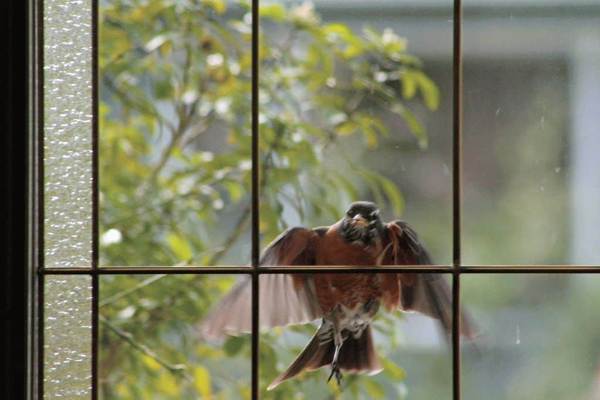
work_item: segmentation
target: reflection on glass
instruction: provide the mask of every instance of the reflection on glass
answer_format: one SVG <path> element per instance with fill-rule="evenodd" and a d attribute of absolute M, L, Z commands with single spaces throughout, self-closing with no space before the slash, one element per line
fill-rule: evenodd
<path fill-rule="evenodd" d="M 503 5 L 499 2 L 469 0 L 462 3 L 465 7 L 464 40 L 464 84 L 465 106 L 464 176 L 465 180 L 464 203 L 464 261 L 469 264 L 591 264 L 600 262 L 600 231 L 596 228 L 600 222 L 600 188 L 597 171 L 600 167 L 600 138 L 597 127 L 597 117 L 600 112 L 600 81 L 597 76 L 600 65 L 600 8 L 588 2 L 555 2 L 521 1 Z"/>
<path fill-rule="evenodd" d="M 260 319 L 262 331 L 260 349 L 261 387 L 264 398 L 324 398 L 329 397 L 383 399 L 396 398 L 428 399 L 435 398 L 446 399 L 451 397 L 451 371 L 449 351 L 442 326 L 451 331 L 451 300 L 448 282 L 441 275 L 387 274 L 319 274 L 309 275 L 261 275 L 260 288 Z M 417 314 L 404 314 L 399 310 L 414 310 Z M 336 363 L 335 349 L 339 342 L 339 350 Z M 439 318 L 438 322 L 429 317 Z"/>
<path fill-rule="evenodd" d="M 251 18 L 247 2 L 153 0 L 141 2 L 106 1 L 100 3 L 99 65 L 100 71 L 100 197 L 101 263 L 105 265 L 205 265 L 246 264 L 250 257 L 250 124 Z"/>
<path fill-rule="evenodd" d="M 464 400 L 487 399 L 492 400 L 509 399 L 513 400 L 542 399 L 552 400 L 567 399 L 593 400 L 598 397 L 600 362 L 598 339 L 600 335 L 600 319 L 597 312 L 597 305 L 600 300 L 600 276 L 590 275 L 518 275 L 462 276 L 463 303 L 472 313 L 477 323 L 480 334 L 476 347 L 463 346 L 462 378 Z"/>
<path fill-rule="evenodd" d="M 87 276 L 47 276 L 45 280 L 44 297 L 44 397 L 48 399 L 64 398 L 69 399 L 91 399 L 91 334 L 91 278 Z"/>
<path fill-rule="evenodd" d="M 44 237 L 45 267 L 91 267 L 91 207 L 92 185 L 91 173 L 92 157 L 92 95 L 91 91 L 92 69 L 91 1 L 56 0 L 44 2 L 44 93 L 44 127 Z"/>
<path fill-rule="evenodd" d="M 451 2 L 441 2 L 433 8 L 420 8 L 417 2 L 331 2 L 263 1 L 260 7 L 260 115 L 261 231 L 266 244 L 287 226 L 323 226 L 339 219 L 350 201 L 371 200 L 380 204 L 385 219 L 404 217 L 417 227 L 431 247 L 435 262 L 447 264 L 450 260 L 450 127 L 447 111 L 451 97 L 447 91 L 450 74 L 451 25 L 445 20 L 451 15 Z M 437 65 L 421 61 L 428 56 L 433 41 L 447 64 Z M 439 120 L 431 119 L 437 109 L 441 110 Z M 430 24 L 421 24 L 426 15 Z"/>
<path fill-rule="evenodd" d="M 245 399 L 250 397 L 250 335 L 235 337 L 207 334 L 201 323 L 236 281 L 235 276 L 165 275 L 136 276 L 103 276 L 101 280 L 100 317 L 100 350 L 99 387 L 102 397 L 108 399 L 126 398 L 145 399 L 155 398 L 168 399 L 197 398 Z M 250 301 L 239 309 L 244 315 L 251 316 Z"/>

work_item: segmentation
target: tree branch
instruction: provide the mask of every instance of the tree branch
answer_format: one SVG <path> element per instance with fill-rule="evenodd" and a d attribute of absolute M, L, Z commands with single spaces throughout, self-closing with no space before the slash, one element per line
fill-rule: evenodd
<path fill-rule="evenodd" d="M 186 370 L 187 366 L 183 364 L 172 364 L 164 360 L 148 347 L 143 344 L 138 342 L 134 339 L 132 334 L 121 329 L 113 324 L 107 319 L 104 317 L 100 316 L 99 321 L 107 327 L 111 331 L 126 342 L 131 345 L 134 349 L 151 358 L 170 372 L 176 375 L 183 375 L 183 377 L 191 381 L 192 379 Z"/>
<path fill-rule="evenodd" d="M 134 286 L 130 288 L 115 294 L 115 295 L 106 298 L 98 304 L 100 307 L 108 305 L 113 303 L 124 297 L 125 297 L 132 293 L 145 287 L 166 276 L 166 274 L 156 274 L 158 275 L 153 275 Z"/>
<path fill-rule="evenodd" d="M 234 229 L 229 236 L 225 239 L 222 247 L 209 258 L 206 264 L 211 266 L 217 264 L 220 260 L 233 246 L 237 241 L 245 229 L 250 220 L 251 214 L 251 205 L 252 204 L 248 203 L 237 222 Z"/>

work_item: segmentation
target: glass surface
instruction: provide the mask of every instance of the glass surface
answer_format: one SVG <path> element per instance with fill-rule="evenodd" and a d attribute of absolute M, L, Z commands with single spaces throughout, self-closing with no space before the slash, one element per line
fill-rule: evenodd
<path fill-rule="evenodd" d="M 44 217 L 44 233 L 45 267 L 91 267 L 91 207 L 92 185 L 91 171 L 92 159 L 92 100 L 91 89 L 92 69 L 91 1 L 55 0 L 44 2 L 43 16 L 44 20 L 44 89 L 43 93 L 44 107 Z"/>
<path fill-rule="evenodd" d="M 49 399 L 91 399 L 91 391 L 91 278 L 87 276 L 46 276 L 44 292 L 44 398 Z"/>
<path fill-rule="evenodd" d="M 452 385 L 451 348 L 443 333 L 442 325 L 432 318 L 420 313 L 404 313 L 395 308 L 391 311 L 385 308 L 382 301 L 372 321 L 372 339 L 377 359 L 383 370 L 375 375 L 352 374 L 344 370 L 340 388 L 333 378 L 327 383 L 331 370 L 329 365 L 333 356 L 332 352 L 322 358 L 326 365 L 315 371 L 304 371 L 292 378 L 284 381 L 271 390 L 267 390 L 271 383 L 290 366 L 305 348 L 317 349 L 306 354 L 322 354 L 320 348 L 329 344 L 310 346 L 309 342 L 321 324 L 319 313 L 311 314 L 310 297 L 304 289 L 314 284 L 315 289 L 321 287 L 322 279 L 331 279 L 332 285 L 339 290 L 336 302 L 324 291 L 317 295 L 317 303 L 321 310 L 341 303 L 349 306 L 344 297 L 360 292 L 365 293 L 365 297 L 380 299 L 376 293 L 361 289 L 373 289 L 377 286 L 357 284 L 355 280 L 367 282 L 372 274 L 314 274 L 308 279 L 315 279 L 307 286 L 296 279 L 306 275 L 261 275 L 260 317 L 262 328 L 260 347 L 260 376 L 261 398 L 270 399 L 338 399 L 452 399 Z M 451 325 L 451 307 L 450 286 L 447 281 L 435 287 L 434 292 Z M 364 342 L 356 346 L 347 338 L 340 350 L 340 360 L 346 357 L 366 357 Z M 432 306 L 432 297 L 423 297 L 423 292 L 419 291 L 419 310 Z M 396 274 L 380 274 L 377 279 L 397 279 Z M 409 282 L 413 277 L 404 276 L 402 281 Z M 351 290 L 343 286 L 352 280 Z M 385 293 L 391 297 L 393 292 L 386 289 Z M 364 309 L 365 305 L 361 303 L 356 309 Z M 406 285 L 404 293 L 408 296 L 409 290 Z M 287 320 L 290 324 L 281 328 Z M 364 330 L 360 337 L 368 335 Z M 340 367 L 344 367 L 344 361 L 340 361 Z M 279 327 L 267 328 L 271 324 Z M 408 297 L 403 300 L 408 304 Z"/>
<path fill-rule="evenodd" d="M 100 264 L 112 266 L 157 265 L 209 265 L 246 264 L 250 258 L 250 195 L 251 157 L 250 153 L 251 19 L 249 8 L 244 2 L 155 0 L 130 2 L 107 0 L 100 2 L 99 68 L 100 72 Z"/>
<path fill-rule="evenodd" d="M 100 289 L 99 386 L 101 398 L 108 399 L 211 399 L 250 399 L 251 361 L 251 336 L 247 334 L 219 338 L 214 335 L 205 335 L 201 328 L 205 319 L 236 281 L 236 276 L 218 275 L 207 276 L 195 275 L 144 275 L 120 276 L 102 276 Z M 249 301 L 240 306 L 240 311 L 250 319 L 251 306 Z M 226 308 L 221 315 L 233 312 Z"/>
<path fill-rule="evenodd" d="M 475 346 L 463 343 L 462 352 L 462 378 L 463 399 L 516 400 L 543 399 L 549 400 L 570 399 L 598 399 L 600 361 L 600 354 L 598 340 L 600 336 L 600 318 L 597 311 L 597 306 L 600 299 L 600 276 L 580 274 L 566 275 L 551 274 L 523 275 L 496 275 L 462 275 L 461 281 L 463 304 L 472 314 L 479 330 L 479 336 Z"/>
<path fill-rule="evenodd" d="M 600 196 L 600 136 L 598 132 L 598 116 L 600 112 L 600 30 L 600 6 L 598 2 L 576 1 L 526 1 L 512 2 L 469 0 L 463 2 L 465 9 L 464 34 L 464 237 L 464 262 L 468 264 L 599 264 L 600 232 L 597 227 L 600 222 L 600 208 L 597 200 Z"/>
<path fill-rule="evenodd" d="M 452 1 L 442 1 L 426 5 L 418 1 L 380 1 L 358 2 L 326 1 L 262 1 L 260 8 L 261 27 L 260 70 L 261 231 L 265 245 L 286 227 L 329 225 L 340 219 L 351 201 L 368 200 L 377 202 L 385 221 L 403 218 L 415 227 L 432 253 L 434 263 L 449 264 L 451 259 L 451 91 Z"/>

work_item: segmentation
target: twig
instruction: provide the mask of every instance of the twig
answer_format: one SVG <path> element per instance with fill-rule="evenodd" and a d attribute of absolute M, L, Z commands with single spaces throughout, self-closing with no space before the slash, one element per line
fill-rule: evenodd
<path fill-rule="evenodd" d="M 145 287 L 166 276 L 166 274 L 157 274 L 159 275 L 154 275 L 144 280 L 138 284 L 128 289 L 127 289 L 105 299 L 99 303 L 100 307 L 113 303 L 122 298 L 127 296 L 132 293 Z"/>
<path fill-rule="evenodd" d="M 230 235 L 225 241 L 222 249 L 214 254 L 207 262 L 208 265 L 215 265 L 233 246 L 237 241 L 249 222 L 252 215 L 251 211 L 252 211 L 251 205 L 249 202 L 244 209 L 237 223 L 235 228 Z M 276 150 L 282 137 L 282 131 L 276 133 L 276 135 L 264 159 L 264 161 L 261 165 L 261 170 L 260 175 L 262 178 L 259 183 L 259 193 L 261 193 L 267 182 L 267 172 L 273 165 L 273 154 Z"/>
<path fill-rule="evenodd" d="M 130 94 L 122 91 L 108 74 L 104 74 L 103 78 L 103 82 L 107 87 L 110 90 L 118 97 L 120 98 L 123 103 L 143 113 L 151 114 L 157 120 L 159 127 L 161 133 L 164 125 L 168 126 L 170 128 L 172 128 L 171 124 L 161 116 L 159 112 L 149 104 L 144 103 L 141 101 L 130 96 Z"/>
<path fill-rule="evenodd" d="M 129 344 L 135 349 L 156 361 L 159 364 L 170 372 L 177 375 L 181 374 L 188 380 L 192 381 L 191 377 L 186 370 L 186 365 L 182 364 L 172 364 L 164 360 L 153 351 L 145 345 L 138 342 L 134 339 L 132 334 L 117 327 L 104 317 L 100 316 L 98 320 L 119 337 Z"/>
<path fill-rule="evenodd" d="M 230 235 L 226 238 L 222 247 L 210 257 L 206 264 L 209 265 L 213 265 L 217 264 L 222 257 L 230 250 L 237 241 L 245 229 L 250 220 L 251 214 L 251 208 L 250 203 L 244 208 L 242 213 L 235 226 L 236 226 Z"/>

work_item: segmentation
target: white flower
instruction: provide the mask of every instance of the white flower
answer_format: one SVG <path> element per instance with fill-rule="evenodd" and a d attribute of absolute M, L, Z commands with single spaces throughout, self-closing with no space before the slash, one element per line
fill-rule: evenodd
<path fill-rule="evenodd" d="M 224 59 L 223 55 L 219 53 L 214 53 L 209 55 L 208 55 L 206 60 L 208 65 L 211 67 L 218 67 L 222 65 L 223 65 Z"/>
<path fill-rule="evenodd" d="M 252 166 L 252 161 L 250 160 L 244 160 L 239 163 L 239 169 L 243 171 L 246 171 L 251 170 Z"/>
<path fill-rule="evenodd" d="M 214 209 L 219 210 L 223 208 L 224 207 L 224 203 L 223 200 L 219 199 L 217 199 L 212 202 L 212 204 Z"/>
<path fill-rule="evenodd" d="M 112 228 L 108 230 L 100 237 L 100 242 L 102 246 L 109 246 L 113 244 L 120 243 L 122 240 L 122 233 L 118 230 L 114 228 Z"/>

